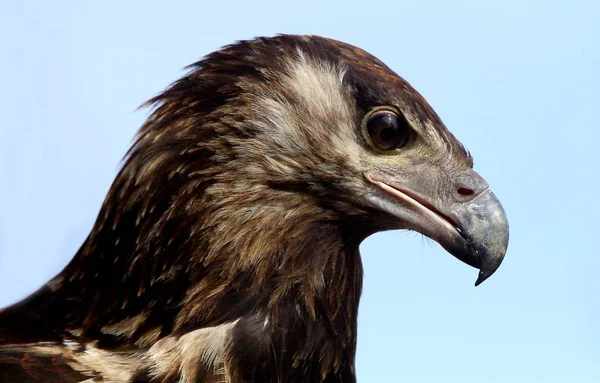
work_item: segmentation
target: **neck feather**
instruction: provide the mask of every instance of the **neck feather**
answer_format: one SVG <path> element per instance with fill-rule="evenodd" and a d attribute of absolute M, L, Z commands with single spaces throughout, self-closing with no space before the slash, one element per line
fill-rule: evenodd
<path fill-rule="evenodd" d="M 353 376 L 358 304 L 361 290 L 362 270 L 358 246 L 364 237 L 327 210 L 314 203 L 310 197 L 275 189 L 259 201 L 250 199 L 250 195 L 241 203 L 239 198 L 214 204 L 200 203 L 180 212 L 177 225 L 170 227 L 168 219 L 163 225 L 161 235 L 156 235 L 146 229 L 144 218 L 135 224 L 140 210 L 120 211 L 122 217 L 115 225 L 110 223 L 115 212 L 106 211 L 109 207 L 122 208 L 120 204 L 105 203 L 96 226 L 76 256 L 66 269 L 31 300 L 28 310 L 20 311 L 20 315 L 34 315 L 44 320 L 50 333 L 64 333 L 96 341 L 99 347 L 149 347 L 163 337 L 187 333 L 197 329 L 238 321 L 232 333 L 230 358 L 234 369 L 232 373 L 243 381 L 256 377 L 258 381 L 277 381 L 268 375 L 279 370 L 274 363 L 296 367 L 288 372 L 311 377 L 316 381 L 331 376 Z M 222 187 L 215 182 L 204 189 L 205 199 L 223 192 Z M 119 192 L 114 186 L 109 196 Z M 296 381 L 291 376 L 282 381 Z M 156 209 L 145 215 L 158 214 Z M 170 214 L 168 208 L 161 216 Z"/>

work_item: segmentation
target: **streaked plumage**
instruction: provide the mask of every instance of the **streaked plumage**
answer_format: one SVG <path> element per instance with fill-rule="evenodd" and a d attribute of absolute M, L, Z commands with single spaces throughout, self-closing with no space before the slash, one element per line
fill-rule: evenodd
<path fill-rule="evenodd" d="M 508 234 L 503 211 L 483 180 L 473 171 L 470 155 L 443 124 L 428 104 L 411 86 L 370 54 L 344 43 L 313 36 L 280 36 L 240 42 L 213 53 L 189 67 L 189 73 L 147 104 L 155 109 L 141 128 L 105 200 L 92 231 L 69 265 L 56 277 L 29 298 L 0 312 L 0 381 L 78 382 L 88 379 L 111 382 L 354 382 L 357 315 L 362 279 L 359 243 L 378 230 L 413 229 L 431 237 L 463 261 L 481 269 L 480 282 L 497 269 L 506 249 Z M 365 127 L 378 110 L 400 116 L 410 127 L 405 145 L 386 153 L 376 146 Z"/>

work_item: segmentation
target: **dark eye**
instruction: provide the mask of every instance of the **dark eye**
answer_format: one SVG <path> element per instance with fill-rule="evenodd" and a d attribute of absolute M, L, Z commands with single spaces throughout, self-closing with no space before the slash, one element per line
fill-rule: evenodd
<path fill-rule="evenodd" d="M 367 132 L 371 140 L 376 147 L 383 150 L 391 150 L 399 148 L 407 143 L 410 135 L 410 128 L 408 123 L 403 116 L 399 116 L 391 111 L 377 111 L 371 115 L 367 121 L 366 126 Z"/>

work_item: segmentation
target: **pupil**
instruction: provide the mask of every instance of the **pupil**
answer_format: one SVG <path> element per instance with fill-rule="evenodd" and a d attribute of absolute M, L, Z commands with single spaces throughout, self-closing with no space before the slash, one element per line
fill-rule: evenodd
<path fill-rule="evenodd" d="M 394 138 L 395 132 L 396 131 L 392 128 L 386 128 L 380 132 L 380 138 L 384 141 L 390 141 Z"/>

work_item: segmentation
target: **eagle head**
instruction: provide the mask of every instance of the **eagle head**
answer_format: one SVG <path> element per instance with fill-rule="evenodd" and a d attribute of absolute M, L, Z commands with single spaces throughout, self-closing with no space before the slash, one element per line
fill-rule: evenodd
<path fill-rule="evenodd" d="M 424 98 L 405 81 L 380 61 L 363 50 L 337 41 L 311 36 L 279 36 L 234 44 L 189 67 L 190 73 L 148 103 L 158 107 L 142 129 L 125 168 L 131 167 L 137 182 L 162 188 L 155 173 L 168 173 L 165 183 L 177 176 L 187 178 L 186 185 L 204 184 L 199 192 L 192 187 L 179 189 L 173 194 L 189 192 L 185 202 L 188 209 L 200 199 L 199 205 L 210 203 L 216 209 L 211 224 L 223 232 L 236 231 L 250 222 L 249 232 L 237 233 L 236 237 L 260 236 L 265 224 L 295 229 L 287 223 L 313 222 L 330 223 L 342 227 L 360 240 L 376 231 L 395 229 L 414 230 L 437 241 L 454 256 L 479 270 L 478 285 L 496 271 L 504 256 L 508 242 L 508 224 L 503 208 L 486 183 L 474 170 L 470 153 L 448 130 Z M 261 213 L 275 221 L 261 220 Z"/>

